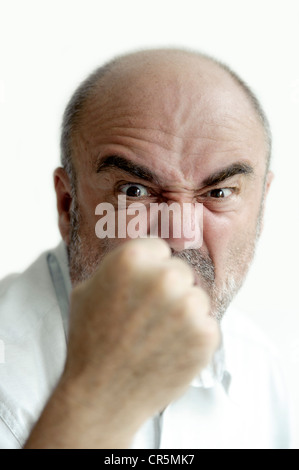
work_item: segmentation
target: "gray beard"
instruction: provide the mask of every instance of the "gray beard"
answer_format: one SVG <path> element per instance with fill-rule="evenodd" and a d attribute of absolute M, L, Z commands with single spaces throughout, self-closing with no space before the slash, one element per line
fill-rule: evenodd
<path fill-rule="evenodd" d="M 188 249 L 190 250 L 184 250 L 179 253 L 174 253 L 173 256 L 183 260 L 191 267 L 201 280 L 201 287 L 206 290 L 211 300 L 211 308 L 212 306 L 211 314 L 214 318 L 220 321 L 232 300 L 239 290 L 245 279 L 245 275 L 238 283 L 235 278 L 235 274 L 231 273 L 226 279 L 221 288 L 216 287 L 215 274 L 215 266 L 209 254 L 204 254 L 198 250 Z"/>

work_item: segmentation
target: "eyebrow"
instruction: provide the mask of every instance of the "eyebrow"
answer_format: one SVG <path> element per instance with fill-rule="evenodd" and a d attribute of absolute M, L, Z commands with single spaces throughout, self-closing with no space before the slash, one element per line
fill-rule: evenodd
<path fill-rule="evenodd" d="M 148 168 L 138 164 L 138 165 L 123 157 L 114 155 L 103 158 L 96 164 L 96 172 L 99 173 L 106 170 L 106 169 L 113 168 L 123 171 L 131 175 L 144 180 L 161 185 L 160 181 L 157 175 Z M 252 166 L 243 162 L 236 162 L 210 175 L 203 181 L 202 185 L 203 187 L 216 185 L 236 175 L 242 174 L 245 175 L 252 175 L 254 171 Z"/>
<path fill-rule="evenodd" d="M 143 166 L 138 164 L 138 165 L 123 157 L 119 156 L 108 156 L 100 161 L 97 165 L 96 170 L 97 174 L 98 173 L 105 170 L 109 168 L 115 168 L 123 171 L 131 175 L 141 179 L 159 184 L 159 178 L 152 171 L 147 168 Z"/>
<path fill-rule="evenodd" d="M 225 168 L 219 170 L 213 174 L 207 177 L 203 182 L 203 186 L 211 186 L 216 185 L 236 175 L 242 174 L 245 175 L 251 175 L 255 172 L 252 166 L 246 163 L 242 162 L 237 162 Z"/>

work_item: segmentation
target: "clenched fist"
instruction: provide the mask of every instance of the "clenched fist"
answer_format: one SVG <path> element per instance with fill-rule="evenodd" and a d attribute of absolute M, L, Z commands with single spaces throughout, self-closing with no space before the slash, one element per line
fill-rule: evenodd
<path fill-rule="evenodd" d="M 76 427 L 89 436 L 90 447 L 127 447 L 136 432 L 146 419 L 160 411 L 183 392 L 197 373 L 209 363 L 219 343 L 218 324 L 209 314 L 209 299 L 201 288 L 194 286 L 193 272 L 183 261 L 172 257 L 168 245 L 160 239 L 140 239 L 125 243 L 107 255 L 92 278 L 72 290 L 68 353 L 63 375 L 57 390 L 60 406 L 65 406 Z M 77 440 L 73 447 L 87 446 Z M 77 416 L 73 408 L 76 404 Z"/>

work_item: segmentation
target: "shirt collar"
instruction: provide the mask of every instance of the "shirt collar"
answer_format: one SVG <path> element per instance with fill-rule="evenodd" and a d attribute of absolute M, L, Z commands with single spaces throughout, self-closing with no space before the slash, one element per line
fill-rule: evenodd
<path fill-rule="evenodd" d="M 208 366 L 203 369 L 199 375 L 195 377 L 191 383 L 191 386 L 199 388 L 207 389 L 212 388 L 217 384 L 221 383 L 227 393 L 228 393 L 231 380 L 231 375 L 226 368 L 225 355 L 223 340 L 223 337 L 221 343 L 218 349 L 215 353 L 212 360 Z"/>

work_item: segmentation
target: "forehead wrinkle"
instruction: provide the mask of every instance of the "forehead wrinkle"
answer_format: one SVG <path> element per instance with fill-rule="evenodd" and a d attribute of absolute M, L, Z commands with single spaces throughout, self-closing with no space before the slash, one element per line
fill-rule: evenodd
<path fill-rule="evenodd" d="M 122 135 L 121 136 L 117 133 L 115 136 L 117 141 L 118 136 L 120 138 L 124 146 L 128 145 L 130 149 L 134 150 L 135 152 L 140 153 L 140 151 L 145 152 L 149 151 L 147 147 L 149 145 L 158 147 L 159 152 L 163 150 L 177 154 L 181 155 L 183 146 L 183 139 L 167 133 L 167 138 L 163 138 L 165 135 L 165 133 L 161 131 L 157 131 L 156 129 L 144 129 L 145 133 L 141 135 L 132 135 L 136 131 L 137 133 L 143 129 L 126 129 L 133 131 L 131 135 Z M 153 149 L 151 147 L 150 153 L 153 153 Z"/>
<path fill-rule="evenodd" d="M 181 173 L 186 164 L 184 155 L 197 154 L 201 157 L 217 153 L 222 154 L 230 151 L 226 148 L 220 148 L 222 143 L 229 144 L 243 142 L 249 138 L 248 133 L 240 132 L 240 125 L 246 127 L 252 134 L 255 120 L 251 115 L 249 120 L 240 117 L 238 109 L 235 116 L 226 111 L 226 102 L 218 110 L 216 100 L 204 100 L 203 106 L 192 106 L 193 102 L 189 104 L 191 108 L 184 125 L 176 115 L 167 120 L 163 112 L 160 119 L 158 110 L 163 111 L 162 102 L 153 97 L 154 106 L 149 108 L 152 112 L 147 112 L 141 94 L 141 105 L 135 98 L 131 101 L 127 99 L 122 99 L 116 104 L 118 94 L 111 91 L 103 100 L 97 96 L 94 101 L 90 100 L 85 109 L 84 125 L 82 129 L 85 135 L 85 143 L 94 156 L 96 152 L 91 146 L 97 147 L 100 143 L 108 144 L 110 139 L 115 139 L 115 144 L 121 144 L 120 140 L 127 139 L 128 147 L 138 154 L 144 154 L 148 151 L 146 145 L 155 145 L 161 150 L 170 151 L 182 159 L 176 158 L 173 163 L 179 168 Z M 149 126 L 142 125 L 143 120 L 149 120 Z M 142 150 L 138 143 L 143 141 L 145 146 Z M 209 149 L 209 143 L 219 145 Z M 227 136 L 224 131 L 228 131 Z M 186 106 L 183 107 L 186 112 Z M 131 135 L 122 135 L 127 133 Z"/>
<path fill-rule="evenodd" d="M 82 130 L 99 129 L 120 129 L 154 131 L 160 132 L 177 138 L 181 138 L 179 131 L 182 126 L 178 126 L 173 122 L 161 114 L 161 108 L 157 109 L 155 108 L 148 112 L 146 107 L 139 108 L 130 103 L 122 107 L 118 103 L 117 106 L 113 104 L 110 110 L 93 103 L 94 111 L 85 113 L 85 115 L 80 126 Z M 143 125 L 146 121 L 148 125 Z"/>
<path fill-rule="evenodd" d="M 93 144 L 96 146 L 102 144 L 120 144 L 138 154 L 148 152 L 147 145 L 153 145 L 159 147 L 159 151 L 163 149 L 179 156 L 188 155 L 201 156 L 204 152 L 202 147 L 208 143 L 225 144 L 231 145 L 233 140 L 235 144 L 233 150 L 239 150 L 237 140 L 229 137 L 221 136 L 215 137 L 203 134 L 189 136 L 185 138 L 174 134 L 173 132 L 152 127 L 145 127 L 117 126 L 107 126 L 108 133 L 103 130 L 93 137 Z M 227 148 L 218 148 L 217 153 L 232 152 L 232 147 Z M 199 147 L 197 152 L 194 147 Z M 88 138 L 85 142 L 90 142 Z M 154 151 L 151 149 L 150 154 Z M 137 145 L 140 141 L 141 145 Z M 190 147 L 193 147 L 191 152 Z"/>
<path fill-rule="evenodd" d="M 184 139 L 170 132 L 166 132 L 154 127 L 143 127 L 119 126 L 105 126 L 106 128 L 99 129 L 99 132 L 93 132 L 89 138 L 90 127 L 86 133 L 81 134 L 81 139 L 85 142 L 91 153 L 92 157 L 97 159 L 101 152 L 100 147 L 102 146 L 113 147 L 114 145 L 122 149 L 121 153 L 132 152 L 137 155 L 141 155 L 145 157 L 149 154 L 153 156 L 157 155 L 161 156 L 161 151 L 170 152 L 174 155 L 182 156 L 184 144 Z M 107 149 L 107 152 L 111 151 Z"/>
<path fill-rule="evenodd" d="M 222 94 L 221 99 L 213 110 L 217 112 L 217 105 L 223 112 L 231 103 L 231 93 L 243 98 L 235 103 L 237 108 L 246 102 L 251 111 L 251 118 L 256 117 L 256 112 L 243 89 L 229 73 L 208 57 L 183 51 L 171 50 L 145 51 L 127 55 L 119 59 L 107 73 L 98 81 L 91 99 L 85 103 L 85 107 L 101 108 L 103 112 L 109 114 L 115 112 L 115 103 L 117 103 L 118 113 L 122 109 L 127 109 L 128 105 L 133 106 L 135 112 L 140 108 L 143 113 L 147 107 L 143 105 L 147 103 L 151 106 L 153 101 L 157 102 L 157 93 L 163 91 L 164 106 L 169 105 L 170 117 L 173 116 L 173 110 L 178 108 L 183 109 L 187 118 L 195 101 L 199 101 L 208 94 L 208 100 L 204 100 L 206 105 L 215 105 L 215 100 L 211 99 L 215 93 L 216 103 L 219 96 L 219 90 Z M 196 93 L 197 100 L 193 99 Z"/>

